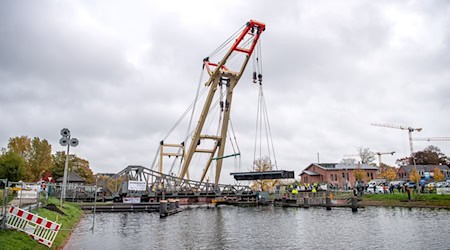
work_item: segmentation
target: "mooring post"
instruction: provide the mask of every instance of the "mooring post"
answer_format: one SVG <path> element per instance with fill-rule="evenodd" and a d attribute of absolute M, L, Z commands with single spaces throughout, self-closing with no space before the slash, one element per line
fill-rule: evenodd
<path fill-rule="evenodd" d="M 331 198 L 330 197 L 326 197 L 326 210 L 331 210 Z"/>
<path fill-rule="evenodd" d="M 357 212 L 358 207 L 357 203 L 357 199 L 356 197 L 352 197 L 351 200 L 351 204 L 352 212 Z"/>
<path fill-rule="evenodd" d="M 168 213 L 167 200 L 160 200 L 160 217 L 164 217 L 167 216 Z"/>
<path fill-rule="evenodd" d="M 169 204 L 168 208 L 169 206 L 168 210 L 170 211 L 173 211 L 175 208 L 175 204 L 176 206 L 175 201 L 174 199 L 169 199 L 169 201 L 168 199 Z"/>
<path fill-rule="evenodd" d="M 92 230 L 92 234 L 94 234 L 95 227 L 95 223 L 96 209 L 97 193 L 97 185 L 95 185 L 94 201 L 93 214 L 93 221 Z"/>

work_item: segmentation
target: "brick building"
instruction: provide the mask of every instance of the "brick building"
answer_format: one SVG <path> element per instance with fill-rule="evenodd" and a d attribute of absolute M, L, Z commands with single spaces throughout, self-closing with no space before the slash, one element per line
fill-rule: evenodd
<path fill-rule="evenodd" d="M 422 179 L 428 179 L 433 182 L 434 170 L 435 168 L 439 168 L 442 172 L 444 175 L 446 179 L 450 179 L 450 169 L 448 166 L 444 165 L 415 165 L 417 166 L 411 165 L 407 165 L 405 166 L 401 166 L 397 172 L 397 177 L 399 180 L 408 181 L 409 179 L 410 174 L 413 169 L 416 168 L 420 175 L 421 175 Z"/>
<path fill-rule="evenodd" d="M 372 166 L 365 164 L 357 164 L 349 165 L 337 163 L 313 163 L 306 167 L 300 174 L 300 180 L 302 184 L 325 183 L 331 184 L 342 188 L 346 188 L 353 187 L 356 182 L 356 178 L 354 177 L 353 170 L 360 168 L 366 172 L 368 178 L 373 179 L 377 178 L 377 173 L 378 169 L 376 166 Z"/>

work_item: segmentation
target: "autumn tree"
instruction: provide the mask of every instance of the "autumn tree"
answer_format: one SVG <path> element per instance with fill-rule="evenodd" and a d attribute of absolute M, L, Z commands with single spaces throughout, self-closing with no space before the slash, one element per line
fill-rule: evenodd
<path fill-rule="evenodd" d="M 438 147 L 431 145 L 427 147 L 424 150 L 413 153 L 414 161 L 415 159 L 415 164 L 420 165 L 450 165 L 450 159 L 443 153 L 441 151 Z M 403 157 L 405 158 L 398 159 L 395 163 L 402 165 L 412 165 L 414 164 L 413 159 L 412 157 Z"/>
<path fill-rule="evenodd" d="M 439 168 L 435 167 L 437 168 L 434 168 L 434 179 L 436 182 L 440 182 L 444 180 L 445 178 L 444 174 L 442 172 Z"/>
<path fill-rule="evenodd" d="M 367 176 L 367 172 L 359 167 L 353 170 L 353 174 L 355 178 L 357 181 L 364 180 Z"/>
<path fill-rule="evenodd" d="M 251 183 L 250 187 L 254 190 L 268 191 L 278 183 L 277 180 L 271 180 L 265 179 L 267 180 L 256 180 Z M 255 169 L 253 169 L 257 172 L 261 172 L 270 171 L 272 170 L 272 165 L 270 159 L 266 157 L 258 159 L 254 162 L 255 165 Z"/>
<path fill-rule="evenodd" d="M 60 177 L 63 177 L 65 164 L 66 155 L 65 151 L 57 151 L 56 153 L 52 155 L 52 165 L 49 170 L 49 171 L 54 180 Z"/>
<path fill-rule="evenodd" d="M 46 139 L 42 140 L 35 136 L 31 142 L 31 147 L 29 155 L 28 166 L 27 172 L 30 177 L 32 181 L 36 181 L 43 177 L 43 174 L 51 168 L 52 164 L 51 146 Z"/>
<path fill-rule="evenodd" d="M 438 147 L 431 145 L 422 150 L 415 153 L 414 152 L 414 157 L 416 161 L 416 164 L 421 165 L 441 165 L 439 164 L 447 165 L 450 163 L 449 158 L 443 153 L 441 151 Z"/>
<path fill-rule="evenodd" d="M 411 172 L 410 173 L 409 179 L 413 182 L 418 183 L 419 183 L 421 179 L 421 175 L 419 173 L 416 168 L 413 168 Z"/>
<path fill-rule="evenodd" d="M 95 178 L 91 169 L 88 161 L 73 154 L 69 155 L 68 169 L 69 173 L 71 171 L 77 172 L 76 173 L 86 180 L 86 182 L 90 184 L 95 183 Z M 66 151 L 57 151 L 52 157 L 53 161 L 52 162 L 52 166 L 50 169 L 53 178 L 56 179 L 60 177 L 63 177 L 64 173 L 65 164 L 66 156 Z"/>
<path fill-rule="evenodd" d="M 108 189 L 111 193 L 115 193 L 119 192 L 120 189 L 122 184 L 125 180 L 124 176 L 122 176 L 118 178 L 109 178 L 107 181 L 107 191 Z"/>
<path fill-rule="evenodd" d="M 25 164 L 25 170 L 26 176 L 24 180 L 27 181 L 36 181 L 40 179 L 47 170 L 51 167 L 52 163 L 51 150 L 51 146 L 47 140 L 36 137 L 32 139 L 26 136 L 19 137 L 14 137 L 9 139 L 8 150 L 20 156 L 24 160 Z"/>
<path fill-rule="evenodd" d="M 397 170 L 396 168 L 383 163 L 382 162 L 379 170 L 380 172 L 378 175 L 378 177 L 386 179 L 390 181 L 396 179 L 397 174 Z"/>
<path fill-rule="evenodd" d="M 20 136 L 22 137 L 18 137 L 10 138 L 9 141 L 7 148 L 8 146 L 8 151 L 10 151 L 20 156 L 26 161 L 30 160 L 29 159 L 30 154 L 31 150 L 31 139 L 27 136 Z"/>
<path fill-rule="evenodd" d="M 72 171 L 76 172 L 81 177 L 85 179 L 88 184 L 92 184 L 95 183 L 95 178 L 91 169 L 90 170 L 89 161 L 86 160 L 76 156 L 75 154 L 74 158 L 73 156 L 71 162 L 72 168 L 71 166 Z"/>
<path fill-rule="evenodd" d="M 23 158 L 19 155 L 11 151 L 3 153 L 0 157 L 0 177 L 1 179 L 5 178 L 9 180 L 10 181 L 18 181 L 22 180 L 26 177 L 25 170 L 25 162 Z"/>

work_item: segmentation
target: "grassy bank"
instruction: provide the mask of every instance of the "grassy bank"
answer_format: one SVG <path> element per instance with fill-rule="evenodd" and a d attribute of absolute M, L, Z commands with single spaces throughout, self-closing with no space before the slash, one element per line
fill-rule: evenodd
<path fill-rule="evenodd" d="M 424 194 L 411 194 L 411 200 L 408 200 L 408 197 L 406 193 L 401 193 L 399 194 L 364 194 L 362 197 L 361 205 L 372 206 L 387 206 L 410 207 L 419 207 L 442 208 L 450 208 L 450 195 Z"/>
<path fill-rule="evenodd" d="M 68 239 L 72 229 L 74 228 L 80 219 L 83 213 L 77 204 L 69 203 L 65 203 L 64 208 L 57 207 L 66 214 L 62 215 L 56 212 L 51 211 L 41 207 L 38 211 L 33 211 L 31 212 L 36 213 L 40 216 L 56 222 L 62 224 L 61 229 L 56 238 L 51 249 L 57 249 L 63 246 Z M 49 248 L 39 243 L 26 234 L 15 230 L 0 230 L 0 249 L 14 250 L 17 249 L 49 249 Z M 49 204 L 59 204 L 59 201 L 56 199 L 49 199 Z"/>

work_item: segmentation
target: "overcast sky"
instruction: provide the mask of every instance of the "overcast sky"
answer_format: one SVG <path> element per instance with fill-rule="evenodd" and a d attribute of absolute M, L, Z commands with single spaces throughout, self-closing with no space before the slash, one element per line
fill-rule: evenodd
<path fill-rule="evenodd" d="M 48 139 L 55 151 L 64 150 L 58 143 L 61 129 L 67 127 L 81 143 L 71 151 L 90 161 L 93 172 L 117 172 L 131 164 L 150 166 L 160 141 L 194 98 L 198 83 L 202 60 L 248 20 L 255 19 L 266 23 L 267 27 L 261 38 L 264 75 L 264 90 L 279 169 L 294 170 L 297 175 L 320 155 L 320 162 L 339 162 L 345 154 L 355 154 L 358 147 L 367 147 L 376 152 L 396 151 L 395 156 L 383 156 L 383 161 L 390 164 L 410 153 L 407 132 L 402 130 L 370 126 L 375 122 L 423 128 L 422 132 L 413 135 L 423 137 L 450 136 L 450 1 L 190 1 L 90 1 L 0 1 L 0 147 L 6 147 L 9 138 L 23 135 Z M 250 75 L 245 74 L 235 89 L 232 117 L 242 155 L 242 170 L 248 170 L 252 163 L 258 85 L 252 85 Z M 431 144 L 438 146 L 445 154 L 450 155 L 450 142 L 414 142 L 415 150 L 421 150 Z M 223 171 L 223 182 L 229 182 L 233 161 L 227 161 Z"/>

